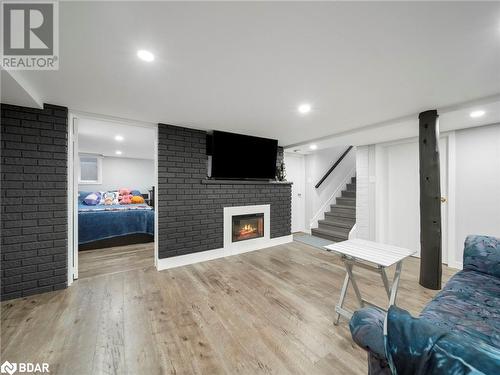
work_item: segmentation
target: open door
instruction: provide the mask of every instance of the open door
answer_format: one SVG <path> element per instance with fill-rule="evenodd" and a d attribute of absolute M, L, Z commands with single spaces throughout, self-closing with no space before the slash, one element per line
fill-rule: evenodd
<path fill-rule="evenodd" d="M 71 183 L 70 194 L 70 206 L 69 204 L 71 219 L 70 218 L 71 227 L 71 234 L 70 239 L 71 243 L 69 244 L 70 254 L 69 263 L 71 270 L 70 281 L 78 279 L 78 184 L 79 174 L 78 143 L 78 119 L 75 115 L 70 115 L 70 123 L 71 128 L 70 133 L 71 153 L 69 170 L 73 171 L 70 174 L 71 178 L 70 185 Z"/>

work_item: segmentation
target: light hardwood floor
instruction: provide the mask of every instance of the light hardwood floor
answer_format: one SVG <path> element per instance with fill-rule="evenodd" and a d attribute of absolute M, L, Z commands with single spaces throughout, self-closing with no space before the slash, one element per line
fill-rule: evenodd
<path fill-rule="evenodd" d="M 339 326 L 333 326 L 333 308 L 338 298 L 344 274 L 339 257 L 295 242 L 255 252 L 159 272 L 155 271 L 152 266 L 78 280 L 69 289 L 2 303 L 1 351 L 2 361 L 49 362 L 51 374 L 227 374 L 286 373 L 315 374 L 367 374 L 366 354 L 352 342 L 346 320 L 342 320 Z M 404 266 L 397 304 L 416 314 L 436 293 L 418 285 L 418 259 L 409 259 Z M 380 301 L 386 296 L 377 274 L 357 269 L 358 281 L 364 294 L 374 300 Z M 445 267 L 443 281 L 447 280 L 454 271 Z M 353 294 L 350 290 L 348 306 L 355 307 Z"/>
<path fill-rule="evenodd" d="M 138 244 L 92 250 L 80 251 L 78 255 L 79 261 L 79 279 L 132 270 L 145 268 L 154 265 L 154 243 L 145 243 L 143 244 Z"/>

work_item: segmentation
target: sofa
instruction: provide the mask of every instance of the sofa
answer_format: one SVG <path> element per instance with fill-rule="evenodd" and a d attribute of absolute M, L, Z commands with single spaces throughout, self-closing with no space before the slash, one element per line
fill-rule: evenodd
<path fill-rule="evenodd" d="M 373 307 L 363 308 L 354 313 L 349 324 L 353 340 L 368 353 L 369 375 L 386 374 L 500 374 L 500 238 L 472 235 L 466 238 L 463 259 L 463 270 L 455 274 L 429 304 L 423 309 L 418 318 L 414 318 L 406 311 L 392 305 L 387 312 Z"/>

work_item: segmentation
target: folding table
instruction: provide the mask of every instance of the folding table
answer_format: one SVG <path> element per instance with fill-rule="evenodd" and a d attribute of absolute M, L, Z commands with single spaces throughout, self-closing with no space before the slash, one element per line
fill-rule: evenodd
<path fill-rule="evenodd" d="M 363 300 L 352 271 L 354 266 L 363 268 L 380 274 L 387 295 L 389 299 L 389 306 L 395 304 L 400 278 L 403 260 L 408 257 L 416 253 L 417 251 L 398 247 L 360 239 L 353 239 L 324 246 L 326 250 L 335 252 L 340 254 L 346 269 L 346 274 L 342 288 L 339 301 L 335 308 L 336 314 L 336 318 L 334 324 L 337 325 L 341 316 L 350 319 L 353 312 L 343 307 L 349 283 L 351 283 L 360 307 L 364 307 L 367 304 L 386 310 L 364 299 Z M 385 269 L 396 264 L 396 268 L 392 284 L 390 285 Z"/>

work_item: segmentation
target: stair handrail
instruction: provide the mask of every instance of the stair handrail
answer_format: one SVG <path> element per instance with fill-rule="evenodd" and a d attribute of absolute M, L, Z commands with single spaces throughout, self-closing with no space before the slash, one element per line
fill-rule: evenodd
<path fill-rule="evenodd" d="M 357 225 L 355 222 L 354 224 L 350 231 L 349 230 L 348 239 L 351 240 L 349 239 L 353 239 L 357 238 Z"/>
<path fill-rule="evenodd" d="M 316 189 L 318 189 L 321 185 L 328 177 L 338 165 L 345 157 L 353 147 L 351 144 L 346 150 L 339 158 L 330 168 L 315 186 Z"/>
<path fill-rule="evenodd" d="M 339 192 L 343 189 L 350 179 L 355 176 L 356 168 L 355 166 L 350 169 L 343 179 L 338 185 L 334 192 L 331 195 L 319 209 L 310 221 L 309 228 L 312 228 L 319 219 L 325 213 L 327 208 L 337 196 Z"/>

